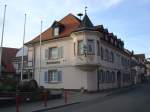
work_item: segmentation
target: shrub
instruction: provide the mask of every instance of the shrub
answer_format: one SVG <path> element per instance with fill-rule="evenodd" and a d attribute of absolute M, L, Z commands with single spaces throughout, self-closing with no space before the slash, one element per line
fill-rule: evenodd
<path fill-rule="evenodd" d="M 0 91 L 15 91 L 16 90 L 17 82 L 16 80 L 9 78 L 4 78 L 6 79 L 1 79 L 0 82 Z"/>

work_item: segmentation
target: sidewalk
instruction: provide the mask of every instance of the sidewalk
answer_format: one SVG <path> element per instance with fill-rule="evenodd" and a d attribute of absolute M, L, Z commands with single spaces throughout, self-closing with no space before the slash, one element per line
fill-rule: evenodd
<path fill-rule="evenodd" d="M 65 104 L 64 97 L 60 98 L 62 99 L 49 100 L 47 103 L 47 107 L 44 107 L 44 103 L 43 101 L 28 103 L 21 104 L 20 108 L 20 112 L 42 112 L 44 110 L 48 110 L 53 108 L 57 108 L 73 104 L 87 101 L 96 99 L 100 99 L 106 96 L 112 95 L 118 93 L 130 90 L 131 89 L 133 89 L 133 87 L 129 87 L 127 88 L 123 88 L 111 91 L 108 91 L 96 93 L 86 93 L 84 94 L 80 92 L 70 92 L 68 93 L 68 97 L 67 104 Z M 14 106 L 10 106 L 12 107 L 0 108 L 0 112 L 16 112 L 16 107 Z"/>

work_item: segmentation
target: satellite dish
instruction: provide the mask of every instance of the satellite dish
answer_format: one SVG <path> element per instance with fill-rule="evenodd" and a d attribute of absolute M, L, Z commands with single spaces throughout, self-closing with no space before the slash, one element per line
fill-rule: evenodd
<path fill-rule="evenodd" d="M 79 13 L 76 15 L 80 17 L 80 19 L 81 21 L 81 17 L 84 15 L 81 13 Z"/>

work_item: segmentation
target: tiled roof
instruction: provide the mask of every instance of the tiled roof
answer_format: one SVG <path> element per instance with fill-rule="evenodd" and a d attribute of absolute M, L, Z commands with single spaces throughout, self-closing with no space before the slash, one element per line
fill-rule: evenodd
<path fill-rule="evenodd" d="M 145 54 L 135 54 L 136 59 L 137 58 L 141 58 L 145 59 Z"/>
<path fill-rule="evenodd" d="M 3 65 L 5 68 L 5 72 L 9 73 L 14 72 L 14 68 L 12 62 L 12 58 L 14 58 L 19 49 L 15 48 L 9 48 L 3 47 L 2 52 L 2 64 L 5 64 Z"/>
<path fill-rule="evenodd" d="M 81 27 L 89 28 L 93 27 L 93 24 L 87 15 L 86 13 L 81 23 Z"/>
<path fill-rule="evenodd" d="M 58 22 L 64 26 L 64 28 L 62 32 L 60 33 L 59 37 L 56 38 L 60 38 L 68 36 L 72 33 L 71 32 L 78 28 L 80 26 L 81 22 L 78 18 L 71 14 L 68 14 L 68 15 L 64 17 L 64 18 L 59 21 Z M 45 31 L 42 33 L 42 41 L 51 40 L 49 39 L 54 39 L 53 36 L 53 28 L 51 27 L 49 28 Z M 32 40 L 25 44 L 30 44 L 34 43 L 39 42 L 40 36 L 39 34 L 37 37 L 36 37 Z"/>
<path fill-rule="evenodd" d="M 104 34 L 104 35 L 108 35 L 109 39 L 108 39 L 102 38 L 109 43 L 112 43 L 112 45 L 119 49 L 124 50 L 124 45 L 123 41 L 122 41 L 116 37 L 113 33 L 109 33 L 108 29 L 104 28 L 103 25 L 94 26 L 91 21 L 87 15 L 86 13 L 82 21 L 75 16 L 71 14 L 68 14 L 68 15 L 64 17 L 64 18 L 59 21 L 54 21 L 52 25 L 47 30 L 42 33 L 42 41 L 46 41 L 50 40 L 55 39 L 66 37 L 69 37 L 72 32 L 76 32 L 86 30 L 98 31 Z M 40 39 L 40 34 L 32 40 L 26 43 L 26 45 L 34 44 L 35 43 L 39 43 Z M 53 33 L 53 29 L 59 26 L 60 28 L 59 36 L 55 37 L 54 37 Z M 114 41 L 110 41 L 110 37 L 112 40 Z"/>

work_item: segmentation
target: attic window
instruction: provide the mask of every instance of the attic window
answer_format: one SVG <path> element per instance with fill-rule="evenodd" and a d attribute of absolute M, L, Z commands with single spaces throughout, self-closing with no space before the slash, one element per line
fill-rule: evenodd
<path fill-rule="evenodd" d="M 54 36 L 58 36 L 59 34 L 59 27 L 55 27 L 54 30 Z"/>

